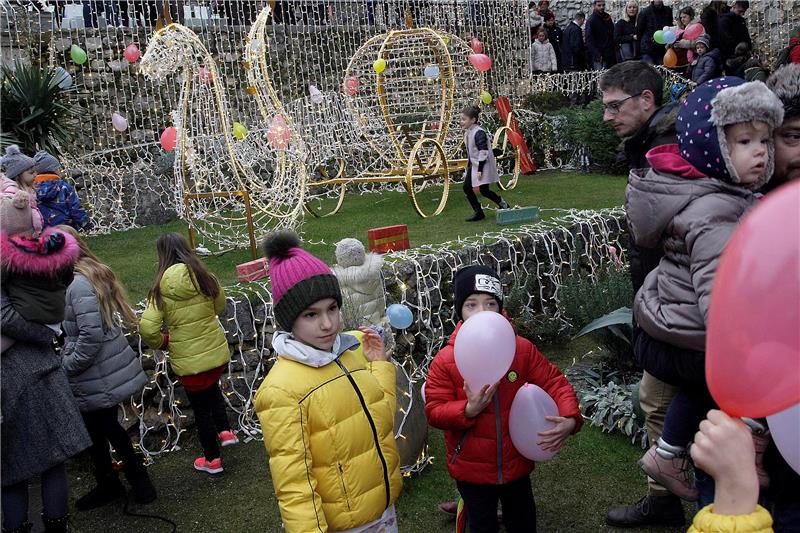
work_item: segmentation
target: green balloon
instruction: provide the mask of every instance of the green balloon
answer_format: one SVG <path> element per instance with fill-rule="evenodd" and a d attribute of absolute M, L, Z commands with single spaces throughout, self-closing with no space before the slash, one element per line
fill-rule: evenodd
<path fill-rule="evenodd" d="M 70 51 L 70 55 L 72 59 L 76 64 L 80 65 L 84 64 L 87 60 L 87 54 L 80 46 L 72 44 Z"/>
<path fill-rule="evenodd" d="M 655 32 L 654 33 L 653 38 L 656 43 L 662 44 L 666 44 L 666 41 L 663 30 L 659 30 Z"/>

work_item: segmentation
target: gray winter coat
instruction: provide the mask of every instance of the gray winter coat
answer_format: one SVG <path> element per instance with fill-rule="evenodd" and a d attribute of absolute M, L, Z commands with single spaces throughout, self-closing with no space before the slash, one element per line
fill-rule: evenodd
<path fill-rule="evenodd" d="M 651 248 L 663 245 L 665 253 L 657 268 L 650 272 L 636 295 L 634 305 L 634 317 L 639 326 L 654 338 L 682 348 L 705 351 L 706 322 L 714 276 L 723 250 L 741 218 L 758 200 L 752 191 L 711 178 L 689 179 L 659 172 L 651 168 L 631 171 L 626 194 L 626 208 L 631 236 L 637 244 Z"/>
<path fill-rule="evenodd" d="M 0 300 L 1 325 L 3 334 L 16 342 L 2 354 L 1 381 L 0 386 L 2 417 L 0 444 L 2 459 L 2 486 L 6 487 L 31 478 L 65 461 L 91 445 L 91 441 L 71 392 L 67 378 L 52 347 L 55 332 L 45 326 L 25 320 L 3 294 Z"/>
<path fill-rule="evenodd" d="M 76 273 L 73 281 L 67 290 L 65 316 L 63 327 L 66 337 L 62 355 L 62 364 L 68 375 L 72 390 L 81 411 L 86 412 L 114 406 L 140 392 L 148 380 L 139 361 L 119 326 L 107 329 L 103 323 L 98 298 L 89 280 L 81 274 Z"/>

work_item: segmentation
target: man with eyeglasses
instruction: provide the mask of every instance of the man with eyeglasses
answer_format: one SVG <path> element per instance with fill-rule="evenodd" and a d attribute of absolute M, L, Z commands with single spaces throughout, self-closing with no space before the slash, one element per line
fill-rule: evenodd
<path fill-rule="evenodd" d="M 645 155 L 649 150 L 657 146 L 676 143 L 675 123 L 679 107 L 677 103 L 662 105 L 663 93 L 663 78 L 654 67 L 642 61 L 626 61 L 611 68 L 600 78 L 599 85 L 602 95 L 605 122 L 609 122 L 624 141 L 624 153 L 630 169 L 650 167 Z M 632 505 L 614 508 L 607 513 L 606 522 L 614 527 L 638 527 L 654 525 L 684 525 L 685 518 L 681 500 L 654 481 L 650 480 L 648 494 Z M 662 432 L 667 409 L 676 391 L 675 387 L 662 382 L 645 371 L 639 389 L 639 402 L 645 414 L 646 428 L 651 442 L 656 442 Z M 647 274 L 657 266 L 663 254 L 663 250 L 639 247 L 632 241 L 629 248 L 630 271 L 634 293 L 641 287 Z"/>

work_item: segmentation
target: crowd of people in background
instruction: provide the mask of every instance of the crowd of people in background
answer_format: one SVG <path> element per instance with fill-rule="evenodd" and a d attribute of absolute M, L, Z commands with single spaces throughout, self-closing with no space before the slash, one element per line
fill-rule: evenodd
<path fill-rule="evenodd" d="M 606 10 L 606 0 L 592 0 L 590 13 L 578 12 L 570 14 L 570 20 L 561 31 L 555 24 L 555 15 L 548 0 L 529 3 L 526 21 L 531 36 L 529 70 L 531 74 L 607 69 L 618 63 L 631 60 L 641 60 L 652 65 L 663 65 L 666 54 L 670 49 L 677 59 L 672 63 L 666 65 L 695 83 L 701 83 L 725 73 L 750 80 L 765 80 L 769 70 L 754 48 L 745 17 L 750 5 L 748 1 L 736 0 L 730 7 L 726 1 L 711 1 L 702 10 L 698 20 L 696 11 L 690 6 L 681 8 L 676 17 L 672 6 L 665 5 L 663 0 L 653 0 L 641 10 L 636 0 L 627 2 L 621 17 L 615 22 Z M 693 39 L 680 38 L 669 44 L 659 43 L 654 36 L 665 27 L 674 27 L 681 33 L 694 23 L 702 23 L 705 33 Z M 800 61 L 800 49 L 794 50 L 800 42 L 800 29 L 791 33 L 786 53 L 779 56 L 775 66 Z M 550 47 L 556 55 L 555 65 L 548 59 Z"/>

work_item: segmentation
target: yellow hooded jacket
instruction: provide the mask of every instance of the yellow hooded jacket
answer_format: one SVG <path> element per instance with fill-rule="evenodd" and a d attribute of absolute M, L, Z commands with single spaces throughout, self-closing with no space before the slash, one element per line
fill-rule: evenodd
<path fill-rule="evenodd" d="M 164 302 L 164 309 L 158 309 L 154 302 L 149 301 L 140 321 L 140 333 L 144 341 L 152 348 L 158 348 L 162 343 L 161 327 L 165 322 L 169 333 L 169 355 L 171 367 L 177 376 L 195 375 L 220 366 L 230 361 L 230 352 L 226 337 L 217 316 L 225 310 L 226 303 L 224 291 L 220 287 L 220 292 L 216 299 L 211 299 L 200 292 L 192 282 L 189 269 L 185 264 L 179 263 L 170 267 L 164 272 L 160 284 L 161 295 Z"/>
<path fill-rule="evenodd" d="M 746 515 L 719 515 L 713 513 L 713 505 L 708 505 L 695 515 L 693 522 L 687 533 L 773 533 L 772 518 L 767 510 L 759 505 L 754 512 Z"/>
<path fill-rule="evenodd" d="M 262 428 L 272 477 L 286 533 L 324 532 L 350 529 L 378 519 L 388 507 L 396 501 L 402 486 L 399 457 L 393 433 L 396 404 L 395 365 L 388 361 L 366 362 L 361 344 L 357 344 L 330 362 L 317 368 L 280 355 L 257 392 L 255 406 Z M 359 332 L 350 332 L 340 337 L 360 341 L 363 335 Z"/>

